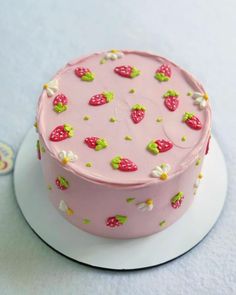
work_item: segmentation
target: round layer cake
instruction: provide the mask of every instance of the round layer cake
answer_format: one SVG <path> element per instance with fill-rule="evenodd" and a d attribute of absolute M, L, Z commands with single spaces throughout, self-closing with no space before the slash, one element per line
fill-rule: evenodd
<path fill-rule="evenodd" d="M 162 57 L 145 52 L 112 50 L 107 52 L 97 53 L 71 61 L 45 85 L 39 101 L 37 116 L 37 128 L 39 133 L 38 156 L 41 161 L 46 185 L 49 191 L 49 198 L 57 210 L 71 223 L 83 230 L 96 235 L 113 238 L 134 238 L 149 235 L 163 230 L 179 219 L 191 205 L 202 177 L 201 170 L 203 159 L 208 150 L 210 136 L 211 112 L 207 95 L 203 87 L 188 73 L 172 62 Z"/>

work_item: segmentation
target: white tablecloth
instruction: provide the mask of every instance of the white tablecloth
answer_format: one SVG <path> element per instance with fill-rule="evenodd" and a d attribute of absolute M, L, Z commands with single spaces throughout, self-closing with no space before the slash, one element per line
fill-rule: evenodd
<path fill-rule="evenodd" d="M 13 188 L 12 175 L 0 176 L 0 294 L 68 294 L 91 295 L 129 294 L 142 295 L 194 294 L 221 295 L 236 294 L 236 241 L 235 237 L 236 209 L 236 134 L 234 130 L 236 125 L 236 40 L 235 36 L 236 20 L 235 14 L 236 4 L 235 0 L 218 1 L 214 0 L 179 0 L 145 1 L 133 0 L 79 1 L 45 0 L 37 1 L 23 0 L 19 1 L 9 0 L 1 0 L 0 5 L 0 139 L 9 143 L 17 150 L 26 132 L 33 125 L 36 103 L 43 84 L 63 65 L 69 60 L 86 53 L 103 49 L 120 48 L 150 50 L 170 58 L 194 74 L 205 86 L 209 93 L 214 112 L 213 123 L 213 130 L 223 149 L 228 166 L 229 176 L 228 196 L 222 215 L 214 228 L 201 244 L 187 254 L 172 262 L 156 268 L 135 272 L 115 272 L 93 269 L 73 262 L 58 254 L 45 245 L 31 230 L 20 213 L 15 200 Z"/>

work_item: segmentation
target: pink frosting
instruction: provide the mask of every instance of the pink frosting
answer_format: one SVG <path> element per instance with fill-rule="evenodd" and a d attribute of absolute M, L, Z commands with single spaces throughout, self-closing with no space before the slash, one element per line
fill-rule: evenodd
<path fill-rule="evenodd" d="M 40 142 L 45 148 L 46 152 L 42 154 L 42 166 L 46 183 L 50 186 L 49 197 L 55 207 L 59 209 L 62 199 L 71 210 L 71 215 L 64 211 L 59 211 L 69 222 L 82 229 L 97 235 L 114 238 L 131 238 L 149 235 L 162 230 L 180 218 L 193 202 L 196 180 L 200 172 L 210 132 L 211 112 L 209 105 L 201 111 L 187 92 L 197 92 L 205 93 L 204 89 L 191 75 L 170 61 L 150 53 L 133 51 L 123 51 L 124 56 L 116 60 L 108 60 L 103 64 L 99 63 L 106 53 L 96 53 L 69 63 L 52 78 L 58 80 L 59 89 L 54 96 L 48 97 L 46 91 L 43 91 L 39 101 L 37 119 Z M 54 128 L 64 124 L 73 125 L 75 132 L 74 136 L 59 142 L 50 141 L 49 136 Z M 123 172 L 113 169 L 109 162 L 117 155 L 130 159 L 138 166 L 138 170 L 133 172 Z M 173 148 L 165 152 L 154 155 L 145 149 L 149 142 L 157 139 L 170 140 L 173 144 Z M 164 104 L 163 94 L 170 89 L 176 90 L 179 94 L 179 107 L 173 112 L 169 111 Z M 88 104 L 91 97 L 105 91 L 112 91 L 116 97 L 110 102 L 100 106 L 92 106 Z M 132 79 L 122 77 L 114 73 L 114 68 L 123 65 L 130 65 L 140 70 L 140 75 Z M 92 150 L 84 143 L 84 139 L 92 136 L 106 139 L 108 147 L 99 151 Z M 62 93 L 68 97 L 68 109 L 60 114 L 53 111 L 53 100 L 55 96 Z M 163 163 L 169 163 L 172 168 L 166 181 L 151 176 L 152 169 Z M 185 112 L 194 113 L 200 120 L 203 126 L 201 130 L 194 130 L 181 121 Z M 144 120 L 135 125 L 130 116 L 131 107 L 136 104 L 140 104 L 146 107 Z M 160 82 L 154 78 L 155 72 L 163 64 L 167 64 L 171 67 L 172 76 L 168 82 Z M 75 67 L 82 67 L 89 68 L 95 75 L 95 79 L 90 82 L 83 81 L 74 73 Z M 70 151 L 79 156 L 77 161 L 63 165 L 59 160 L 58 155 L 61 150 Z M 112 228 L 106 226 L 107 218 L 119 215 L 126 216 L 128 221 L 118 227 Z M 180 208 L 174 209 L 171 204 L 171 198 L 182 191 L 185 196 Z M 152 199 L 154 206 L 152 210 L 143 212 L 139 210 L 137 205 L 146 201 Z M 56 177 L 64 177 L 69 183 L 69 187 L 65 190 L 60 190 L 55 183 Z M 134 198 L 133 204 L 127 203 L 127 198 Z M 132 141 L 124 140 L 125 136 L 132 136 Z M 162 117 L 163 122 L 156 122 L 157 117 Z M 196 159 L 201 159 L 201 165 L 196 165 Z M 91 162 L 93 167 L 86 167 L 86 162 Z M 113 123 L 109 121 L 111 117 L 118 119 Z M 130 89 L 135 89 L 135 93 L 129 93 Z M 89 120 L 82 119 L 86 116 L 90 116 Z M 186 136 L 186 141 L 181 140 L 182 136 Z M 83 221 L 89 219 L 89 224 Z"/>
<path fill-rule="evenodd" d="M 62 93 L 68 97 L 68 110 L 59 114 L 52 111 L 52 102 L 54 97 L 48 98 L 46 92 L 43 91 L 39 102 L 37 119 L 40 133 L 47 149 L 55 159 L 61 150 L 71 150 L 79 156 L 79 160 L 75 163 L 68 164 L 67 169 L 80 176 L 95 182 L 116 185 L 146 185 L 159 180 L 150 176 L 152 169 L 163 162 L 170 164 L 172 168 L 170 177 L 180 172 L 195 159 L 209 132 L 210 122 L 210 108 L 206 107 L 205 111 L 199 111 L 198 107 L 194 105 L 193 100 L 187 93 L 197 91 L 204 92 L 203 87 L 189 74 L 173 63 L 161 57 L 144 52 L 130 51 L 124 51 L 124 57 L 114 61 L 109 60 L 104 64 L 100 64 L 100 60 L 104 57 L 104 53 L 97 53 L 69 63 L 61 70 L 57 74 L 53 79 L 57 79 L 59 83 L 59 88 L 55 95 Z M 138 165 L 138 171 L 131 173 L 124 173 L 111 169 L 110 160 L 117 155 L 129 158 Z M 49 135 L 54 128 L 65 123 L 72 125 L 75 130 L 75 137 L 59 142 L 49 142 Z M 146 150 L 147 144 L 154 139 L 169 139 L 175 144 L 171 151 L 154 156 Z M 170 112 L 164 105 L 163 94 L 170 89 L 175 89 L 179 94 L 180 107 L 174 112 Z M 88 104 L 89 99 L 94 95 L 105 91 L 112 91 L 115 95 L 115 99 L 111 102 L 98 107 L 94 107 Z M 96 152 L 88 148 L 84 143 L 84 137 L 95 136 L 106 139 L 109 145 L 106 149 Z M 122 78 L 114 73 L 114 68 L 121 65 L 129 65 L 134 66 L 140 70 L 141 74 L 133 79 Z M 203 124 L 202 130 L 196 131 L 189 128 L 182 120 L 183 112 L 192 112 L 196 114 Z M 138 103 L 146 107 L 145 118 L 138 124 L 134 124 L 130 118 L 130 111 L 133 105 Z M 155 71 L 164 63 L 170 64 L 172 76 L 168 82 L 159 82 L 154 77 Z M 74 73 L 74 69 L 79 66 L 88 68 L 96 74 L 93 82 L 82 82 Z M 158 115 L 164 119 L 162 123 L 155 122 Z M 132 136 L 133 141 L 123 140 L 126 135 Z M 115 117 L 118 121 L 114 123 L 109 122 L 110 117 Z M 86 162 L 92 162 L 93 166 L 89 168 L 84 166 Z M 84 115 L 92 117 L 87 121 L 83 120 Z M 136 89 L 134 94 L 128 93 L 131 88 Z M 186 136 L 186 142 L 181 141 L 181 136 Z"/>

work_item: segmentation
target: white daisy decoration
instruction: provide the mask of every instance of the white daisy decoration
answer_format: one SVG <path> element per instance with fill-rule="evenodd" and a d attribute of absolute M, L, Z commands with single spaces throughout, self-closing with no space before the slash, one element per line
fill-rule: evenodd
<path fill-rule="evenodd" d="M 200 109 L 204 109 L 207 105 L 207 103 L 209 98 L 207 94 L 207 93 L 194 92 L 192 96 L 192 97 L 194 100 L 194 104 L 198 105 Z"/>
<path fill-rule="evenodd" d="M 116 60 L 122 58 L 124 55 L 124 53 L 118 50 L 112 49 L 114 50 L 111 50 L 106 53 L 104 58 L 107 60 Z"/>
<path fill-rule="evenodd" d="M 70 162 L 76 162 L 74 161 L 78 160 L 78 156 L 71 151 L 65 151 L 63 150 L 59 152 L 58 156 L 62 163 L 63 164 L 65 165 Z"/>
<path fill-rule="evenodd" d="M 61 200 L 59 204 L 59 210 L 65 213 L 69 216 L 73 215 L 74 213 L 74 211 L 70 208 L 69 208 L 65 202 L 63 201 L 65 200 Z"/>
<path fill-rule="evenodd" d="M 148 199 L 144 202 L 142 202 L 137 204 L 137 208 L 141 211 L 150 211 L 152 210 L 154 206 L 153 204 L 153 200 L 152 199 Z"/>
<path fill-rule="evenodd" d="M 168 178 L 168 174 L 171 169 L 171 166 L 168 164 L 164 163 L 159 166 L 156 166 L 152 171 L 152 173 L 151 173 L 153 177 L 156 177 L 161 179 L 162 180 L 166 180 Z"/>
<path fill-rule="evenodd" d="M 58 80 L 54 79 L 56 80 L 52 80 L 47 83 L 43 85 L 43 87 L 46 91 L 48 97 L 50 97 L 54 95 L 58 90 Z"/>

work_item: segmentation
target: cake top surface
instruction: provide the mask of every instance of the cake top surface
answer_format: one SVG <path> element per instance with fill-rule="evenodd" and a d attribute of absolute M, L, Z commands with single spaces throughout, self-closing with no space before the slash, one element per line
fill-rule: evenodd
<path fill-rule="evenodd" d="M 211 114 L 208 97 L 203 88 L 191 75 L 167 59 L 146 52 L 113 50 L 108 52 L 96 53 L 70 62 L 61 70 L 45 85 L 39 101 L 37 117 L 37 126 L 43 144 L 48 152 L 70 171 L 93 182 L 121 186 L 145 185 L 172 177 L 183 170 L 187 166 L 197 157 L 210 132 Z"/>

